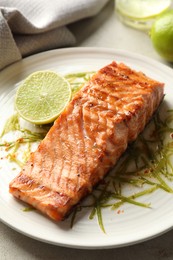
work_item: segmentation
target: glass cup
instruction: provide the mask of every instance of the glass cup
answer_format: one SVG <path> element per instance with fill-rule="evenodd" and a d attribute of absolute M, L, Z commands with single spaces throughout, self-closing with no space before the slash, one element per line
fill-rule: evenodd
<path fill-rule="evenodd" d="M 172 0 L 115 0 L 115 5 L 116 11 L 121 21 L 130 26 L 133 27 L 138 28 L 136 29 L 146 30 L 150 29 L 153 22 L 156 17 L 157 16 L 168 9 L 171 6 Z"/>

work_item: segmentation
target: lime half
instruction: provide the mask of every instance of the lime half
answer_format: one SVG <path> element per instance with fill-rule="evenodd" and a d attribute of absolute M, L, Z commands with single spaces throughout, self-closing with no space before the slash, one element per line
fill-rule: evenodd
<path fill-rule="evenodd" d="M 69 82 L 64 78 L 56 73 L 52 71 L 39 71 L 32 74 L 26 78 L 18 88 L 16 93 L 15 100 L 15 107 L 20 116 L 24 119 L 32 123 L 37 124 L 47 124 L 53 122 L 60 114 L 65 108 L 71 98 L 71 88 Z"/>

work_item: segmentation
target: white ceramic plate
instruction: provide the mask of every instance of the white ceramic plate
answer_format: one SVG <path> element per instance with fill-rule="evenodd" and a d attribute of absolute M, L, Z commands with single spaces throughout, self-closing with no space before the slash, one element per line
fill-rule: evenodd
<path fill-rule="evenodd" d="M 173 225 L 173 195 L 159 190 L 152 194 L 147 196 L 147 201 L 152 203 L 152 209 L 141 208 L 130 205 L 123 205 L 124 214 L 117 214 L 113 211 L 107 209 L 103 213 L 104 224 L 106 231 L 105 235 L 98 227 L 97 219 L 89 220 L 87 213 L 82 215 L 76 222 L 71 230 L 69 220 L 57 224 L 35 211 L 25 212 L 22 209 L 24 205 L 12 197 L 8 192 L 8 187 L 9 181 L 17 174 L 12 169 L 12 165 L 5 163 L 1 159 L 0 164 L 0 220 L 16 230 L 28 236 L 45 242 L 63 246 L 78 248 L 110 248 L 123 246 L 136 243 L 151 238 L 171 229 Z M 47 69 L 54 70 L 63 74 L 82 71 L 92 71 L 98 69 L 114 60 L 124 63 L 137 70 L 141 70 L 149 76 L 165 83 L 166 100 L 168 107 L 171 107 L 173 96 L 173 71 L 169 68 L 145 57 L 130 53 L 108 49 L 88 48 L 71 48 L 51 51 L 32 56 L 9 67 L 0 73 L 0 117 L 1 127 L 9 115 L 13 113 L 13 101 L 15 90 L 15 85 L 31 73 L 35 71 Z M 146 202 L 146 198 L 144 196 L 141 201 Z"/>

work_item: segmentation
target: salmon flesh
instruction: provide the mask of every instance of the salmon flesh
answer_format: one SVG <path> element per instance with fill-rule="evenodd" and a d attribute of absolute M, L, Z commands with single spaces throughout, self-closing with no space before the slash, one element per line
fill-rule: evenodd
<path fill-rule="evenodd" d="M 134 141 L 150 119 L 162 100 L 164 91 L 164 84 L 150 78 L 141 72 L 138 72 L 121 63 L 112 62 L 93 75 L 90 81 L 86 83 L 78 93 L 74 97 L 63 112 L 56 120 L 44 139 L 39 145 L 36 151 L 31 154 L 29 159 L 17 177 L 14 178 L 9 185 L 9 190 L 12 195 L 25 202 L 31 205 L 54 220 L 59 221 L 63 220 L 77 203 L 89 193 L 92 191 L 94 186 L 99 183 L 115 164 L 127 147 L 129 142 Z"/>

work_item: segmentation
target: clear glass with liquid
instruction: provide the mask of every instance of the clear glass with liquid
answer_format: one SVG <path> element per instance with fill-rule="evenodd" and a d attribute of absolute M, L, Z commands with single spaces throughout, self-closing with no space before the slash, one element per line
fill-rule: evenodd
<path fill-rule="evenodd" d="M 150 28 L 152 24 L 152 23 L 156 17 L 157 16 L 168 9 L 171 6 L 172 0 L 115 0 L 115 3 L 116 11 L 121 21 L 128 25 L 139 29 L 146 30 Z"/>

